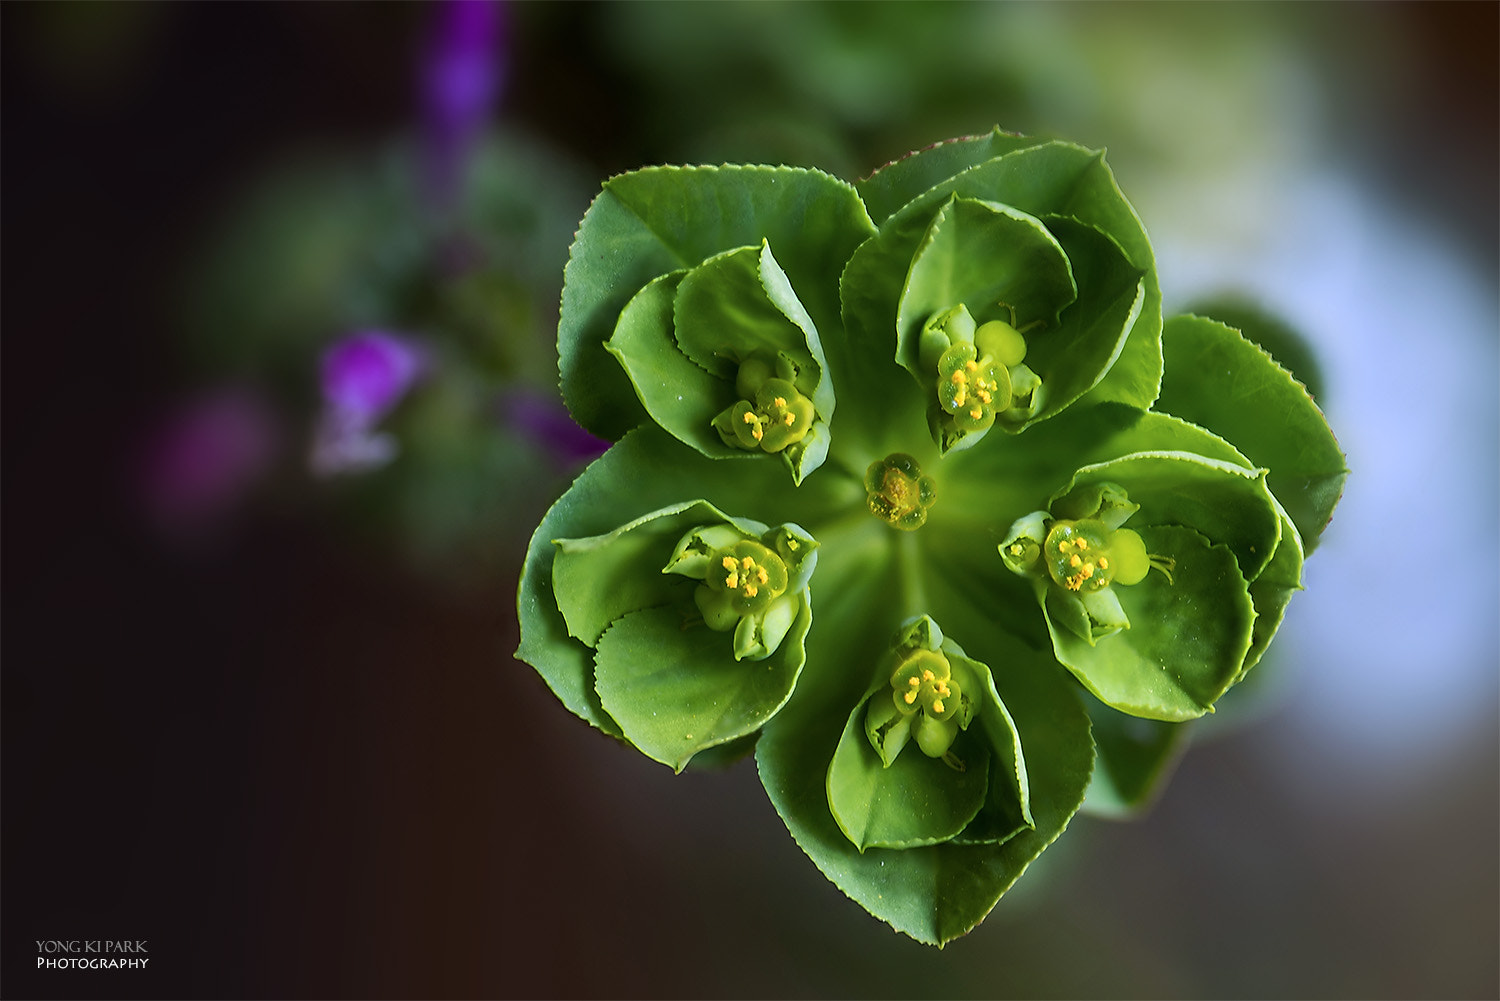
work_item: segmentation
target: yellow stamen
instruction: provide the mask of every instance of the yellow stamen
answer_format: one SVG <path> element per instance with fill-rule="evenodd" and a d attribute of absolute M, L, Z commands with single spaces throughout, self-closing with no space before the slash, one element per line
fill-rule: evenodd
<path fill-rule="evenodd" d="M 747 412 L 742 417 L 743 423 L 750 424 L 757 423 L 757 418 L 753 413 Z"/>
<path fill-rule="evenodd" d="M 788 411 L 784 416 L 783 421 L 786 426 L 791 427 L 795 422 L 795 415 Z"/>
<path fill-rule="evenodd" d="M 731 556 L 726 556 L 722 558 L 721 565 L 726 569 L 732 569 L 737 565 L 735 559 Z"/>
<path fill-rule="evenodd" d="M 1104 570 L 1108 570 L 1109 564 L 1107 557 L 1100 556 L 1097 562 L 1099 569 Z"/>
<path fill-rule="evenodd" d="M 904 694 L 903 699 L 906 704 L 910 705 L 914 704 L 916 697 L 916 692 L 911 691 Z"/>
<path fill-rule="evenodd" d="M 776 397 L 773 402 L 776 407 L 783 408 L 787 407 L 787 402 L 785 398 L 781 397 Z"/>
<path fill-rule="evenodd" d="M 761 441 L 764 436 L 763 430 L 758 425 L 752 432 L 752 437 L 757 441 Z"/>
<path fill-rule="evenodd" d="M 1081 573 L 1085 579 L 1090 577 L 1094 574 L 1095 566 L 1092 562 L 1083 564 Z"/>
<path fill-rule="evenodd" d="M 726 586 L 730 589 L 736 589 L 739 584 L 739 579 L 738 574 L 732 571 L 727 576 L 725 582 Z"/>
<path fill-rule="evenodd" d="M 759 584 L 764 585 L 768 584 L 768 571 L 763 567 L 756 567 L 756 573 L 757 579 Z"/>
<path fill-rule="evenodd" d="M 1090 548 L 1087 539 L 1080 536 L 1076 541 L 1079 549 L 1086 551 Z"/>
<path fill-rule="evenodd" d="M 941 714 L 946 710 L 941 699 L 938 699 L 933 702 L 932 706 L 934 713 Z"/>
<path fill-rule="evenodd" d="M 956 407 L 964 405 L 967 399 L 965 390 L 962 386 L 955 395 L 954 400 L 954 404 Z"/>
<path fill-rule="evenodd" d="M 741 567 L 747 570 L 755 566 L 753 558 L 746 556 L 741 561 Z"/>
<path fill-rule="evenodd" d="M 1073 567 L 1077 567 L 1081 565 L 1083 561 L 1081 556 L 1075 553 L 1069 561 L 1069 565 Z"/>
<path fill-rule="evenodd" d="M 964 384 L 967 380 L 965 373 L 961 370 L 956 370 L 951 377 L 951 381 L 955 384 Z"/>
<path fill-rule="evenodd" d="M 983 412 L 981 408 L 974 408 L 969 411 L 969 416 L 973 419 L 977 420 L 982 418 Z"/>
<path fill-rule="evenodd" d="M 755 585 L 746 583 L 743 589 L 743 592 L 746 597 L 754 597 L 758 594 L 758 589 Z"/>
<path fill-rule="evenodd" d="M 931 682 L 935 680 L 935 676 L 930 669 L 924 669 L 922 672 L 922 680 Z"/>
<path fill-rule="evenodd" d="M 982 403 L 986 404 L 990 404 L 993 398 L 991 393 L 981 388 L 976 394 Z"/>
<path fill-rule="evenodd" d="M 950 695 L 950 690 L 946 682 L 938 682 L 935 686 L 935 691 L 941 696 L 946 697 Z"/>
<path fill-rule="evenodd" d="M 920 680 L 915 677 L 911 677 L 908 682 L 909 686 L 914 688 L 920 686 Z"/>
<path fill-rule="evenodd" d="M 978 366 L 977 362 L 973 360 L 970 360 L 965 362 L 964 366 L 967 371 L 974 372 L 978 370 Z"/>

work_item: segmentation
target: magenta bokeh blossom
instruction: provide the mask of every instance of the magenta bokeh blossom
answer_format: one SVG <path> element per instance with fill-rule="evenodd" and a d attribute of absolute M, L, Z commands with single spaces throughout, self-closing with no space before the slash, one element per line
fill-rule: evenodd
<path fill-rule="evenodd" d="M 322 356 L 320 372 L 323 397 L 329 406 L 342 410 L 370 424 L 378 422 L 397 404 L 427 367 L 426 350 L 405 336 L 376 331 L 365 331 L 342 338 L 329 347 Z"/>
<path fill-rule="evenodd" d="M 257 482 L 269 471 L 278 447 L 277 421 L 271 406 L 261 394 L 249 388 L 234 386 L 211 390 L 177 407 L 149 433 L 135 470 L 139 493 L 151 519 L 166 533 L 194 535 L 212 527 L 231 514 Z"/>
<path fill-rule="evenodd" d="M 418 78 L 427 172 L 431 195 L 441 205 L 449 205 L 457 196 L 464 182 L 463 174 L 474 143 L 486 125 L 501 90 L 506 66 L 507 12 L 499 0 L 443 0 L 433 6 L 433 24 L 421 52 Z"/>
<path fill-rule="evenodd" d="M 592 435 L 574 421 L 560 400 L 533 390 L 515 389 L 502 399 L 502 416 L 506 423 L 518 431 L 522 437 L 539 446 L 553 461 L 559 469 L 567 470 L 584 464 L 603 453 L 611 444 Z"/>
<path fill-rule="evenodd" d="M 314 474 L 322 476 L 371 470 L 391 462 L 398 449 L 393 436 L 377 431 L 377 426 L 426 373 L 430 366 L 430 356 L 425 346 L 405 336 L 379 331 L 364 331 L 341 338 L 323 353 L 320 371 L 324 407 L 316 426 L 309 463 Z"/>

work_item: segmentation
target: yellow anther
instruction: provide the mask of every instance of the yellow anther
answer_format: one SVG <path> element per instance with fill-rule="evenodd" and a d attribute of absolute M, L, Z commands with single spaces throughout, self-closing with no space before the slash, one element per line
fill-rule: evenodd
<path fill-rule="evenodd" d="M 982 408 L 976 408 L 969 410 L 969 416 L 973 419 L 978 420 L 982 418 L 983 414 Z"/>
<path fill-rule="evenodd" d="M 743 589 L 744 596 L 752 598 L 758 594 L 758 589 L 755 585 L 746 583 Z"/>
<path fill-rule="evenodd" d="M 954 399 L 954 406 L 956 407 L 963 406 L 967 399 L 965 388 L 960 387 L 956 393 Z"/>
<path fill-rule="evenodd" d="M 737 564 L 735 559 L 731 556 L 726 556 L 722 558 L 721 565 L 726 569 L 734 569 Z"/>
<path fill-rule="evenodd" d="M 752 437 L 757 441 L 761 441 L 764 436 L 763 430 L 757 425 L 752 432 Z"/>
<path fill-rule="evenodd" d="M 752 412 L 746 412 L 742 419 L 745 424 L 753 424 L 757 423 L 757 418 Z"/>
<path fill-rule="evenodd" d="M 932 706 L 933 712 L 937 714 L 941 714 L 946 710 L 941 699 L 937 699 L 933 701 Z"/>
<path fill-rule="evenodd" d="M 908 681 L 909 686 L 914 688 L 918 687 L 921 683 L 919 679 L 915 677 L 911 677 Z"/>
<path fill-rule="evenodd" d="M 909 691 L 903 695 L 903 701 L 908 705 L 914 704 L 916 697 L 916 691 Z"/>
<path fill-rule="evenodd" d="M 1087 539 L 1083 537 L 1079 537 L 1076 541 L 1079 549 L 1085 551 L 1089 549 L 1089 545 Z"/>
<path fill-rule="evenodd" d="M 984 389 L 980 389 L 976 394 L 982 403 L 986 404 L 990 404 L 993 398 L 991 393 Z"/>
<path fill-rule="evenodd" d="M 954 384 L 964 384 L 967 380 L 966 374 L 961 370 L 957 370 L 952 373 L 951 380 Z"/>
<path fill-rule="evenodd" d="M 1012 555 L 1017 557 L 1021 556 L 1024 551 L 1024 548 L 1020 542 L 1012 544 L 1009 551 Z"/>
<path fill-rule="evenodd" d="M 786 545 L 790 550 L 795 551 L 800 548 L 800 543 L 794 538 L 788 538 L 786 541 Z"/>
<path fill-rule="evenodd" d="M 979 367 L 977 362 L 973 360 L 967 360 L 964 365 L 965 369 L 970 372 L 974 372 L 978 370 Z"/>
<path fill-rule="evenodd" d="M 1064 540 L 1059 542 L 1057 546 L 1059 553 L 1066 553 L 1071 549 L 1073 544 L 1070 540 Z"/>
<path fill-rule="evenodd" d="M 946 682 L 938 682 L 935 686 L 935 691 L 941 696 L 946 697 L 951 694 L 950 690 Z"/>
<path fill-rule="evenodd" d="M 1099 557 L 1097 563 L 1100 570 L 1108 570 L 1109 564 L 1107 557 L 1102 556 Z"/>
<path fill-rule="evenodd" d="M 1069 561 L 1069 565 L 1073 567 L 1077 567 L 1081 565 L 1083 561 L 1081 556 L 1075 553 Z"/>
<path fill-rule="evenodd" d="M 736 589 L 739 585 L 739 578 L 737 572 L 731 571 L 727 576 L 725 582 L 726 586 L 730 589 Z"/>
<path fill-rule="evenodd" d="M 786 426 L 791 427 L 795 422 L 795 415 L 788 411 L 784 416 L 783 421 Z"/>
<path fill-rule="evenodd" d="M 756 567 L 756 575 L 758 583 L 762 585 L 766 585 L 769 579 L 767 570 L 763 567 Z"/>
<path fill-rule="evenodd" d="M 922 680 L 930 682 L 935 680 L 935 674 L 929 669 L 924 669 L 922 672 Z"/>
<path fill-rule="evenodd" d="M 752 557 L 747 556 L 742 558 L 741 563 L 741 567 L 747 571 L 756 565 Z"/>
<path fill-rule="evenodd" d="M 1081 571 L 1082 577 L 1086 579 L 1092 576 L 1096 566 L 1091 562 L 1084 564 Z"/>
<path fill-rule="evenodd" d="M 773 402 L 776 407 L 783 408 L 787 407 L 787 402 L 785 398 L 781 397 L 776 397 Z"/>

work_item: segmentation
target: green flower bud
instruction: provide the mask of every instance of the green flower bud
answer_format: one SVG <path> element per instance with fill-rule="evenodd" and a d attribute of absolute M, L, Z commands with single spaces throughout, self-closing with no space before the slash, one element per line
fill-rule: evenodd
<path fill-rule="evenodd" d="M 775 552 L 758 542 L 742 539 L 729 547 L 713 551 L 709 558 L 709 571 L 700 590 L 711 596 L 699 602 L 712 601 L 717 605 L 732 608 L 737 615 L 757 614 L 786 591 L 788 576 L 786 564 Z"/>
<path fill-rule="evenodd" d="M 736 375 L 735 388 L 738 395 L 746 399 L 753 399 L 765 381 L 777 375 L 775 359 L 767 353 L 757 352 L 744 359 L 740 364 Z"/>
<path fill-rule="evenodd" d="M 1176 563 L 1170 558 L 1148 554 L 1144 540 L 1136 531 L 1119 526 L 1140 508 L 1117 483 L 1100 482 L 1082 485 L 1052 503 L 1050 513 L 1038 510 L 1016 521 L 998 551 L 1010 571 L 1033 579 L 1040 598 L 1050 587 L 1054 592 L 1044 604 L 1052 621 L 1092 642 L 1131 626 L 1127 616 L 1111 586 L 1139 584 L 1153 567 L 1170 581 Z"/>
<path fill-rule="evenodd" d="M 743 615 L 735 629 L 734 642 L 736 660 L 762 660 L 774 653 L 794 623 L 800 607 L 800 601 L 795 594 L 786 594 L 770 603 L 761 615 Z"/>
<path fill-rule="evenodd" d="M 694 590 L 693 601 L 706 627 L 717 632 L 733 632 L 735 659 L 763 660 L 775 652 L 797 619 L 814 568 L 818 543 L 795 525 L 783 525 L 752 538 L 729 523 L 696 527 L 680 538 L 663 572 L 680 574 L 703 582 Z"/>
<path fill-rule="evenodd" d="M 814 404 L 787 379 L 772 377 L 761 380 L 753 400 L 740 400 L 716 417 L 713 423 L 721 438 L 727 445 L 750 451 L 779 452 L 803 440 L 812 428 L 815 415 Z M 761 363 L 752 359 L 758 369 Z"/>
<path fill-rule="evenodd" d="M 1129 585 L 1139 583 L 1154 565 L 1170 578 L 1169 561 L 1152 558 L 1147 554 L 1143 540 L 1135 531 L 1122 528 L 1111 531 L 1102 521 L 1089 519 L 1077 521 L 1058 520 L 1051 525 L 1043 549 L 1046 568 L 1052 580 L 1071 592 L 1096 592 L 1114 583 Z"/>
<path fill-rule="evenodd" d="M 988 356 L 978 358 L 974 343 L 961 343 L 949 348 L 939 360 L 937 384 L 938 399 L 945 413 L 949 415 L 954 426 L 966 433 L 985 432 L 994 422 L 997 412 L 1010 408 L 1011 386 L 1009 372 Z"/>
<path fill-rule="evenodd" d="M 1007 537 L 999 546 L 999 551 L 1008 569 L 1022 576 L 1035 576 L 1043 572 L 1040 562 L 1042 547 L 1047 535 L 1047 512 L 1037 511 L 1024 516 L 1013 523 Z"/>
<path fill-rule="evenodd" d="M 799 382 L 800 370 L 795 361 L 785 352 L 772 353 L 758 350 L 741 361 L 736 376 L 736 392 L 743 398 L 754 399 L 766 381 L 773 378 L 781 379 L 795 384 Z"/>
<path fill-rule="evenodd" d="M 1139 505 L 1131 502 L 1124 488 L 1114 482 L 1102 481 L 1081 484 L 1051 503 L 1050 509 L 1054 517 L 1062 519 L 1093 519 L 1104 523 L 1105 527 L 1111 529 L 1119 528 L 1139 509 Z"/>
<path fill-rule="evenodd" d="M 972 445 L 1002 417 L 1009 426 L 1019 426 L 1035 415 L 1041 404 L 1041 378 L 1023 363 L 1028 351 L 1023 331 L 1040 324 L 1037 320 L 1018 330 L 1013 307 L 1000 303 L 1010 313 L 1010 321 L 994 319 L 977 326 L 967 307 L 961 304 L 932 314 L 918 336 L 918 354 L 922 368 L 936 379 L 936 406 L 929 408 L 928 421 L 934 439 L 944 451 Z"/>
<path fill-rule="evenodd" d="M 967 728 L 974 715 L 975 707 L 962 682 L 955 675 L 949 660 L 940 649 L 904 649 L 898 646 L 896 654 L 903 654 L 890 677 L 890 698 L 873 697 L 866 714 L 866 735 L 886 766 L 890 766 L 910 738 L 914 738 L 924 754 L 933 758 L 945 758 L 960 730 Z"/>
<path fill-rule="evenodd" d="M 934 313 L 925 323 L 919 336 L 919 355 L 923 368 L 930 370 L 935 369 L 941 357 L 952 346 L 962 343 L 972 343 L 976 329 L 975 322 L 966 307 L 961 303 L 953 307 Z"/>
<path fill-rule="evenodd" d="M 731 547 L 745 536 L 728 523 L 697 528 L 684 535 L 679 541 L 662 572 L 679 574 L 703 581 L 708 575 L 711 557 L 715 550 Z"/>
<path fill-rule="evenodd" d="M 975 333 L 974 342 L 981 355 L 988 356 L 1007 368 L 1012 368 L 1021 364 L 1027 354 L 1027 345 L 1020 332 L 1010 323 L 999 320 L 991 320 L 980 326 Z"/>

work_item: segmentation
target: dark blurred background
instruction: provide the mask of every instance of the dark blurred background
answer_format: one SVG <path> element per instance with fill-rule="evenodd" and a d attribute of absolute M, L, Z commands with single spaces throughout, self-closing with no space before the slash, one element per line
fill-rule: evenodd
<path fill-rule="evenodd" d="M 3 858 L 0 989 L 6 997 L 1105 997 L 1496 997 L 1500 990 L 1497 638 L 1497 9 L 1493 4 L 1184 5 L 794 4 L 6 4 L 0 7 L 4 124 Z M 1354 474 L 1260 684 L 1203 726 L 1154 810 L 1125 825 L 1081 816 L 977 931 L 940 952 L 899 937 L 844 898 L 801 854 L 766 801 L 751 764 L 677 777 L 574 720 L 512 655 L 514 582 L 530 528 L 595 448 L 558 408 L 551 337 L 570 232 L 604 176 L 650 163 L 751 160 L 816 165 L 850 178 L 921 144 L 998 125 L 1102 146 L 1155 239 L 1169 311 L 1211 301 L 1271 309 L 1307 338 L 1297 373 L 1316 386 Z M 144 939 L 146 970 L 36 970 L 38 939 Z"/>

